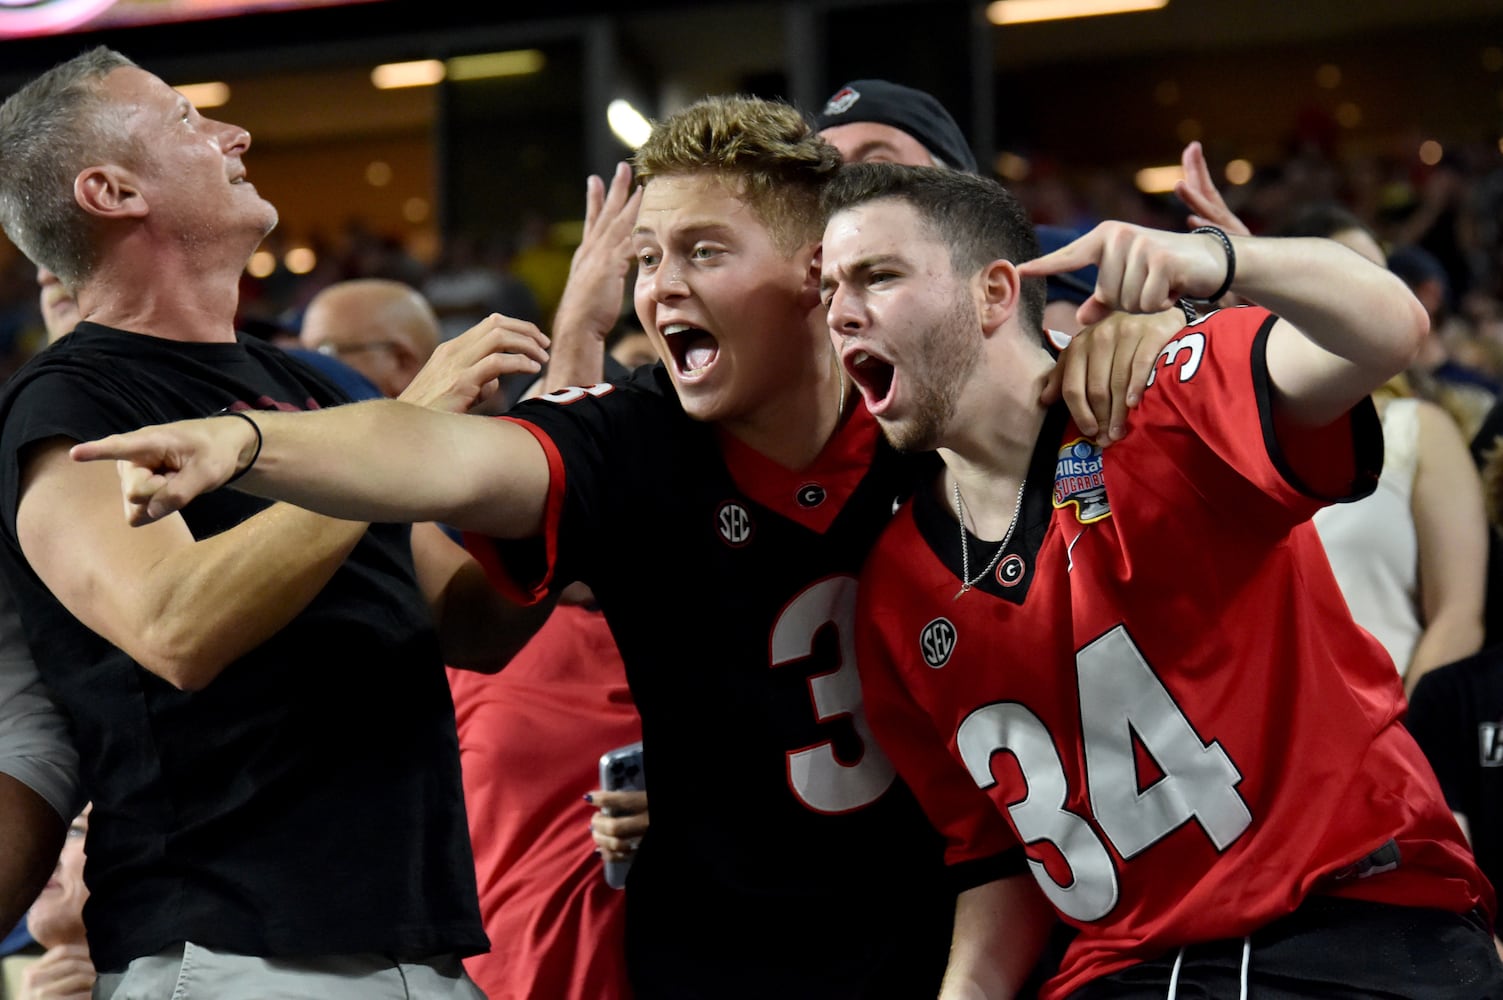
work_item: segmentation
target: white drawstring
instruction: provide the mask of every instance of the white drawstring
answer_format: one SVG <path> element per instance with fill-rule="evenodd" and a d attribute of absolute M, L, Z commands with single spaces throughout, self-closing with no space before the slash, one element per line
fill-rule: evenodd
<path fill-rule="evenodd" d="M 1240 989 L 1239 1000 L 1249 1000 L 1249 989 L 1248 984 L 1250 964 L 1251 937 L 1246 935 L 1243 940 L 1240 973 Z M 1186 948 L 1182 946 L 1177 953 L 1175 961 L 1172 968 L 1166 1000 L 1176 1000 L 1178 980 Z"/>

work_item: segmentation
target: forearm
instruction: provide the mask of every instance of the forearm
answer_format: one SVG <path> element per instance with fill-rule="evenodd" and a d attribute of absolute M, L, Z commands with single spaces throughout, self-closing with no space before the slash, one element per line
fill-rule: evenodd
<path fill-rule="evenodd" d="M 60 439 L 28 454 L 16 531 L 23 555 L 48 589 L 74 617 L 152 672 L 184 690 L 202 688 L 230 663 L 280 630 L 311 601 L 343 561 L 365 529 L 365 525 L 336 521 L 284 504 L 270 506 L 217 534 L 197 539 L 181 516 L 173 515 L 139 527 L 128 527 L 121 519 L 116 471 L 106 464 L 71 462 L 66 441 Z M 213 419 L 204 424 L 245 426 L 243 422 Z"/>
<path fill-rule="evenodd" d="M 375 522 L 452 522 L 462 499 L 470 495 L 472 463 L 460 460 L 464 453 L 462 430 L 488 418 L 443 413 L 393 400 L 377 400 L 330 408 L 313 413 L 275 413 L 259 411 L 253 415 L 262 433 L 261 453 L 234 487 L 256 494 L 285 501 L 334 517 Z M 247 431 L 240 467 L 250 460 L 254 442 Z"/>
<path fill-rule="evenodd" d="M 1272 311 L 1296 327 L 1310 341 L 1360 371 L 1364 380 L 1376 386 L 1409 365 L 1428 330 L 1428 316 L 1420 303 L 1396 275 L 1365 260 L 1347 247 L 1327 239 L 1232 237 L 1236 258 L 1235 292 Z"/>
<path fill-rule="evenodd" d="M 550 359 L 542 380 L 542 392 L 545 393 L 572 386 L 589 386 L 602 381 L 604 376 L 605 340 L 610 331 L 610 327 L 601 328 L 598 319 L 588 310 L 572 310 L 567 291 L 555 317 L 551 338 Z"/>
<path fill-rule="evenodd" d="M 0 773 L 0 840 L 5 846 L 0 852 L 0 926 L 9 929 L 19 922 L 53 871 L 62 845 L 68 822 L 50 807 L 41 796 L 8 774 Z"/>
<path fill-rule="evenodd" d="M 1427 624 L 1416 642 L 1404 679 L 1405 693 L 1411 693 L 1415 686 L 1424 675 L 1435 668 L 1471 656 L 1481 649 L 1484 637 L 1484 629 L 1480 615 L 1459 613 L 1454 615 L 1443 616 Z"/>
<path fill-rule="evenodd" d="M 412 536 L 413 552 L 419 585 L 433 612 L 446 664 L 456 668 L 492 673 L 504 668 L 548 618 L 556 601 L 551 599 L 524 608 L 506 599 L 491 585 L 480 565 L 433 524 L 414 525 Z"/>
<path fill-rule="evenodd" d="M 140 623 L 133 633 L 127 626 L 122 647 L 146 668 L 186 691 L 200 689 L 216 678 L 225 667 L 275 636 L 309 605 L 343 563 L 367 529 L 366 523 L 335 520 L 286 504 L 276 504 L 226 531 L 169 552 L 136 585 L 120 595 L 135 606 L 119 610 L 119 621 Z"/>
<path fill-rule="evenodd" d="M 954 938 L 939 1000 L 1008 1000 L 1016 996 L 1041 955 L 1049 930 L 1056 918 L 1030 874 L 1013 876 L 967 890 L 957 898 Z"/>
<path fill-rule="evenodd" d="M 550 475 L 543 451 L 528 431 L 512 423 L 481 416 L 445 413 L 388 400 L 333 407 L 313 414 L 266 414 L 261 456 L 236 486 L 336 517 L 378 522 L 438 522 L 496 537 L 527 537 L 540 531 Z"/>

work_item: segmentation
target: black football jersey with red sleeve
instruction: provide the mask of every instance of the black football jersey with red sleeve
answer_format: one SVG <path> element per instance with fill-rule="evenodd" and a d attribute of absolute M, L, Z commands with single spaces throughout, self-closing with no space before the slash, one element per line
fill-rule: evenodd
<path fill-rule="evenodd" d="M 953 914 L 953 891 L 944 883 L 941 842 L 866 727 L 852 631 L 857 575 L 866 553 L 916 479 L 917 460 L 891 451 L 864 408 L 857 405 L 810 468 L 790 472 L 715 428 L 686 417 L 664 372 L 655 367 L 617 383 L 565 390 L 522 405 L 507 415 L 530 429 L 550 457 L 552 489 L 542 538 L 520 543 L 468 540 L 497 582 L 532 596 L 577 579 L 591 586 L 617 640 L 642 722 L 652 824 L 628 882 L 628 957 L 638 994 L 659 997 L 911 997 L 936 993 Z"/>

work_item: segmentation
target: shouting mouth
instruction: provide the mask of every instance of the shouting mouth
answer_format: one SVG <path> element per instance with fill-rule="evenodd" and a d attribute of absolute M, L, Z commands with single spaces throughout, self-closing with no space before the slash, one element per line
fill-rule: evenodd
<path fill-rule="evenodd" d="M 715 337 L 706 330 L 683 323 L 674 323 L 663 327 L 662 332 L 669 355 L 680 376 L 691 381 L 702 377 L 714 363 L 719 354 L 719 345 Z"/>
<path fill-rule="evenodd" d="M 845 352 L 843 364 L 861 393 L 870 412 L 875 416 L 885 410 L 891 398 L 895 375 L 895 367 L 889 362 L 861 348 Z"/>

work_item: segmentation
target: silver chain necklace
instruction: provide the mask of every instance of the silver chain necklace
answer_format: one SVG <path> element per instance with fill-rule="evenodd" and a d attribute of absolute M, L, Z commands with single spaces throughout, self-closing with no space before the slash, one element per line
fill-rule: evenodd
<path fill-rule="evenodd" d="M 999 562 L 1009 543 L 1019 519 L 1022 501 L 1027 482 L 1025 477 L 1020 484 L 1013 513 L 1005 534 L 996 552 L 986 567 L 974 578 L 970 577 L 966 517 L 966 510 L 957 479 L 954 486 L 954 502 L 959 525 L 962 555 L 962 586 L 953 599 L 957 600 L 990 572 Z"/>

